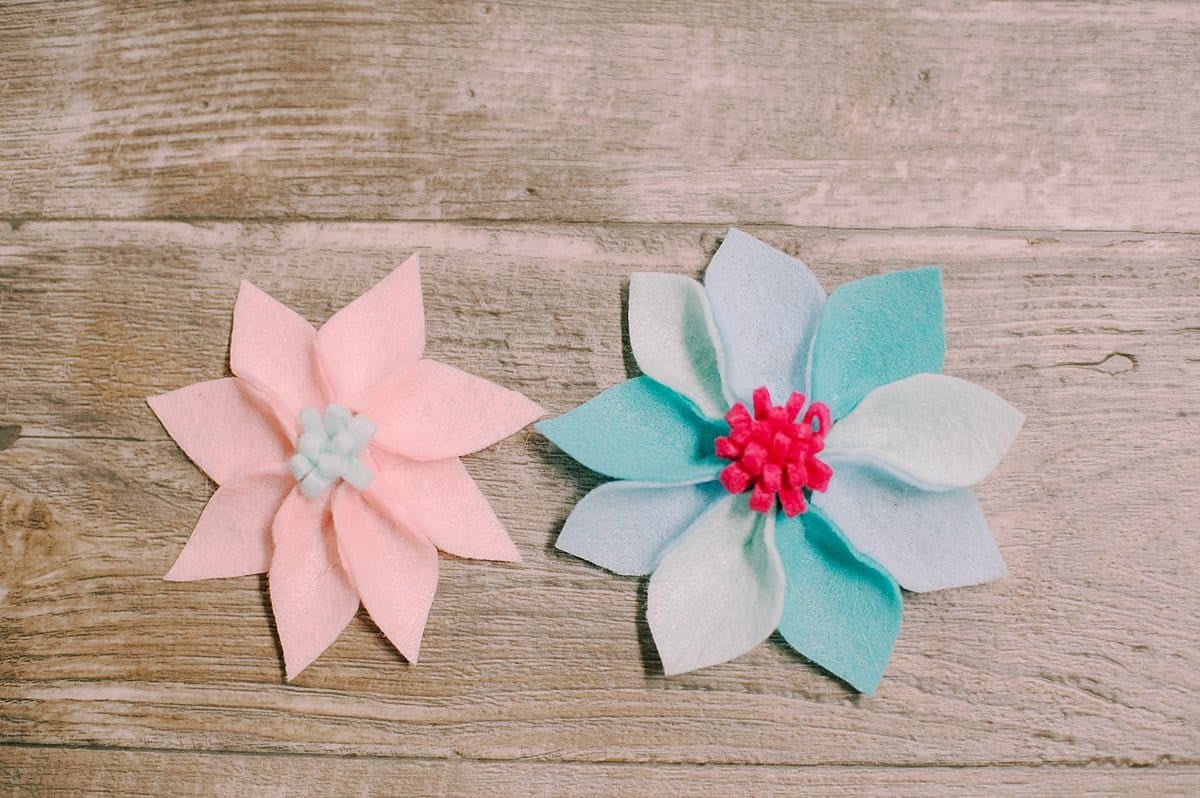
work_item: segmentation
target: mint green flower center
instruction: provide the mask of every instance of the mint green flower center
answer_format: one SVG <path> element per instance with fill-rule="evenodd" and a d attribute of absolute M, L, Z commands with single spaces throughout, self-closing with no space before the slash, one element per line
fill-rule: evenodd
<path fill-rule="evenodd" d="M 289 461 L 289 469 L 299 483 L 302 494 L 315 499 L 340 479 L 360 490 L 367 490 L 374 478 L 374 471 L 359 457 L 377 430 L 377 425 L 364 415 L 355 415 L 341 405 L 331 404 L 325 410 L 323 416 L 314 408 L 306 408 L 299 413 L 303 431 L 297 443 L 297 452 Z"/>

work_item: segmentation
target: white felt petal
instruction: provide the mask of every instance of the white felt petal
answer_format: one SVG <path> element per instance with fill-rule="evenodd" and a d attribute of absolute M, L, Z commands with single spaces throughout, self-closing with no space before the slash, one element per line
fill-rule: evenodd
<path fill-rule="evenodd" d="M 755 647 L 776 629 L 783 611 L 785 584 L 782 566 L 774 544 L 774 515 L 757 513 L 748 508 L 747 494 L 723 498 L 702 515 L 667 549 L 649 583 L 647 617 L 666 675 L 678 674 L 731 660 Z"/>
<path fill-rule="evenodd" d="M 1015 439 L 1025 417 L 995 393 L 963 380 L 938 374 L 920 374 L 876 388 L 848 416 L 835 424 L 826 439 L 824 458 L 837 468 L 837 460 L 866 463 L 882 469 L 916 486 L 938 491 L 970 486 L 984 479 L 998 464 Z"/>
<path fill-rule="evenodd" d="M 819 323 L 825 295 L 817 279 L 804 263 L 736 229 L 730 229 L 706 270 L 704 283 L 724 352 L 726 380 L 732 397 L 749 404 L 754 390 L 764 384 L 778 402 L 783 403 L 791 391 L 807 392 L 807 372 L 810 347 Z"/>
<path fill-rule="evenodd" d="M 992 538 L 977 500 L 969 489 L 933 492 L 907 485 L 889 476 L 847 463 L 837 470 L 825 493 L 813 493 L 812 502 L 825 513 L 857 548 L 883 566 L 904 589 L 921 592 L 978 584 L 1001 578 L 1007 573 L 1003 559 Z"/>
<path fill-rule="evenodd" d="M 723 361 L 708 301 L 701 285 L 686 276 L 656 273 L 636 273 L 631 276 L 628 306 L 628 320 L 631 348 L 639 366 L 645 374 L 691 400 L 703 415 L 710 418 L 721 418 L 730 406 L 723 389 Z"/>

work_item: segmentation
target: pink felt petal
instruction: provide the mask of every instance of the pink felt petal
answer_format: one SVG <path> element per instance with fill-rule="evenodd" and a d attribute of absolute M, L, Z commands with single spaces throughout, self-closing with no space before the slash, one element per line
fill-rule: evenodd
<path fill-rule="evenodd" d="M 196 464 L 216 482 L 222 485 L 241 474 L 275 467 L 286 462 L 292 453 L 291 446 L 271 417 L 269 408 L 253 389 L 238 378 L 226 378 L 195 384 L 148 399 L 148 403 L 171 436 Z"/>
<path fill-rule="evenodd" d="M 380 466 L 376 479 L 366 493 L 367 499 L 400 524 L 428 538 L 439 550 L 461 557 L 518 563 L 522 557 L 477 485 L 458 458 L 433 461 L 413 461 L 381 450 L 375 457 Z"/>
<path fill-rule="evenodd" d="M 284 498 L 296 483 L 290 475 L 281 469 L 247 474 L 218 488 L 204 509 L 186 545 L 173 566 L 164 578 L 173 582 L 239 576 L 266 572 L 270 566 L 272 549 L 271 538 L 272 522 Z"/>
<path fill-rule="evenodd" d="M 414 254 L 376 285 L 330 318 L 317 334 L 317 347 L 324 368 L 338 401 L 356 412 L 360 411 L 372 388 L 392 375 L 405 371 L 420 357 L 424 347 L 425 331 L 418 256 Z"/>
<path fill-rule="evenodd" d="M 542 408 L 521 394 L 437 361 L 424 359 L 419 361 L 402 377 L 390 382 L 375 394 L 366 412 L 380 427 L 373 442 L 387 449 L 415 460 L 437 460 L 461 456 L 484 448 L 515 433 L 543 414 Z"/>
<path fill-rule="evenodd" d="M 316 355 L 315 344 L 316 331 L 305 319 L 247 281 L 243 281 L 235 305 L 230 358 L 232 372 L 252 383 L 271 403 L 286 431 L 293 434 L 298 432 L 298 413 L 305 407 L 323 408 L 329 401 Z"/>
<path fill-rule="evenodd" d="M 319 656 L 338 636 L 357 611 L 360 600 L 340 562 L 326 495 L 310 500 L 296 488 L 285 498 L 274 520 L 273 529 L 274 552 L 269 573 L 271 604 L 285 660 L 287 678 L 291 680 Z"/>
<path fill-rule="evenodd" d="M 364 605 L 375 624 L 409 662 L 417 662 L 423 632 L 437 585 L 438 567 L 436 550 L 428 541 L 389 521 L 367 503 L 360 491 L 340 485 L 333 497 L 333 512 L 340 551 Z"/>

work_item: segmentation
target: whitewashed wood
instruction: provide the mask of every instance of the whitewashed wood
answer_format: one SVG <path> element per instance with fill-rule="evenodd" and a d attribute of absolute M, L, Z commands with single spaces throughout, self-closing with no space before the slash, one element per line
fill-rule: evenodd
<path fill-rule="evenodd" d="M 995 585 L 909 598 L 901 639 L 877 697 L 859 698 L 773 641 L 731 664 L 668 680 L 660 675 L 643 619 L 640 581 L 615 577 L 552 550 L 553 537 L 571 505 L 597 481 L 529 431 L 468 460 L 527 559 L 520 567 L 446 560 L 419 667 L 405 666 L 362 616 L 294 685 L 285 687 L 261 578 L 181 585 L 161 582 L 212 488 L 159 428 L 141 397 L 225 373 L 230 312 L 239 277 L 248 277 L 318 323 L 415 250 L 424 256 L 430 354 L 526 392 L 558 413 L 628 375 L 621 330 L 623 281 L 636 268 L 699 274 L 722 234 L 721 228 L 605 225 L 31 223 L 0 235 L 0 423 L 22 425 L 22 437 L 0 455 L 0 640 L 0 738 L 27 743 L 546 761 L 870 766 L 1195 764 L 1200 758 L 1200 646 L 1194 454 L 1200 393 L 1200 238 L 1193 236 L 1024 235 L 977 232 L 879 233 L 763 228 L 754 233 L 806 259 L 829 286 L 869 273 L 932 262 L 944 264 L 950 372 L 999 390 L 1030 416 L 1014 451 L 980 494 L 1013 576 Z"/>
<path fill-rule="evenodd" d="M 853 227 L 962 227 L 1198 231 L 1200 19 L 1193 2 L 862 2 L 858 0 L 605 2 L 305 3 L 230 0 L 203 4 L 42 0 L 0 4 L 0 218 L 105 217 L 608 220 L 767 223 Z"/>
<path fill-rule="evenodd" d="M 280 798 L 313 794 L 371 796 L 436 796 L 449 797 L 504 794 L 566 798 L 606 798 L 612 796 L 657 798 L 750 795 L 860 796 L 866 794 L 919 798 L 971 795 L 1001 796 L 1086 794 L 1095 798 L 1133 796 L 1194 796 L 1200 785 L 1200 767 L 1156 767 L 1139 769 L 1030 767 L 895 769 L 844 767 L 757 767 L 551 763 L 541 762 L 495 762 L 293 756 L 214 755 L 191 752 L 123 751 L 14 747 L 0 749 L 0 786 L 15 796 L 62 796 L 109 794 L 130 798 L 165 795 L 256 795 Z"/>

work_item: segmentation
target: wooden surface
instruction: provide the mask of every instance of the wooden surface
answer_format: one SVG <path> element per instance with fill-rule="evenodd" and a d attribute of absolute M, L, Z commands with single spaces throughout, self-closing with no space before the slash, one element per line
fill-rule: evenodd
<path fill-rule="evenodd" d="M 587 3 L 115 3 L 0 2 L 0 790 L 14 794 L 497 795 L 1191 795 L 1200 793 L 1200 469 L 1200 10 L 1188 2 L 1092 3 Z M 808 261 L 826 285 L 927 262 L 944 266 L 949 372 L 998 390 L 1029 416 L 1013 453 L 978 492 L 1012 576 L 989 586 L 907 597 L 903 631 L 878 694 L 861 698 L 773 640 L 733 663 L 666 680 L 644 623 L 644 581 L 614 577 L 552 548 L 566 512 L 598 480 L 528 431 L 467 460 L 526 558 L 520 567 L 445 559 L 419 666 L 406 665 L 362 614 L 297 682 L 285 684 L 262 578 L 183 584 L 162 582 L 213 487 L 162 432 L 143 397 L 227 372 L 229 324 L 239 278 L 249 278 L 318 324 L 415 250 L 424 258 L 430 354 L 528 394 L 558 414 L 627 376 L 633 366 L 621 328 L 628 273 L 654 269 L 698 276 L 731 223 Z"/>

